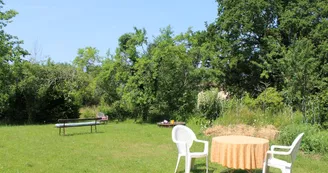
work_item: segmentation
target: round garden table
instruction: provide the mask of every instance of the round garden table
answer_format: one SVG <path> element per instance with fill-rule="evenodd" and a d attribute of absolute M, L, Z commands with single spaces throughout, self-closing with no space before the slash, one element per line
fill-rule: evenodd
<path fill-rule="evenodd" d="M 234 169 L 242 169 L 247 170 L 260 169 L 262 168 L 266 153 L 269 148 L 269 140 L 265 139 L 247 136 L 220 136 L 212 138 L 211 155 L 211 161 L 216 162 L 226 167 Z"/>

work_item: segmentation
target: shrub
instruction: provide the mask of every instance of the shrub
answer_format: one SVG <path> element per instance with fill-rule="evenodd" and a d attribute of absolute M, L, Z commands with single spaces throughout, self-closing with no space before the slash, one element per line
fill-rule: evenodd
<path fill-rule="evenodd" d="M 242 100 L 244 104 L 251 108 L 255 108 L 256 106 L 256 102 L 257 104 L 256 100 L 250 97 L 249 93 L 246 93 Z"/>
<path fill-rule="evenodd" d="M 99 112 L 97 107 L 93 106 L 91 107 L 85 107 L 80 109 L 81 118 L 92 118 L 96 117 L 97 113 Z"/>
<path fill-rule="evenodd" d="M 328 89 L 327 89 L 323 91 L 319 94 L 319 110 L 320 110 L 319 112 L 320 122 L 322 126 L 326 129 L 328 129 Z"/>
<path fill-rule="evenodd" d="M 220 114 L 222 109 L 221 99 L 219 98 L 218 97 L 218 89 L 216 88 L 211 88 L 213 89 L 204 92 L 200 92 L 198 95 L 197 102 L 197 108 L 201 113 L 201 114 L 209 120 L 211 121 L 216 119 Z"/>
<path fill-rule="evenodd" d="M 110 118 L 108 119 L 115 119 L 121 121 L 122 121 L 128 118 L 131 118 L 131 114 L 127 111 L 125 107 L 124 108 L 120 102 L 121 101 L 116 101 L 111 105 L 103 104 L 99 107 L 99 111 L 102 112 Z"/>
<path fill-rule="evenodd" d="M 320 126 L 305 124 L 290 124 L 292 125 L 288 125 L 281 129 L 281 132 L 278 139 L 281 144 L 287 145 L 291 145 L 296 136 L 304 131 L 304 135 L 301 144 L 301 150 L 308 152 L 324 153 L 328 153 L 328 133 L 327 131 L 323 131 L 318 127 Z"/>
<path fill-rule="evenodd" d="M 283 98 L 280 94 L 275 88 L 270 87 L 266 89 L 254 100 L 256 101 L 256 105 L 262 108 L 262 110 L 270 109 L 268 110 L 273 111 L 281 110 L 281 109 L 283 106 Z"/>
<path fill-rule="evenodd" d="M 221 107 L 220 117 L 216 120 L 215 124 L 227 124 L 225 125 L 234 124 L 244 124 L 258 126 L 269 125 L 267 124 L 273 125 L 278 128 L 283 127 L 289 124 L 302 122 L 302 117 L 301 113 L 297 111 L 293 111 L 292 108 L 284 105 L 281 107 L 279 111 L 263 111 L 261 108 L 254 106 L 255 99 L 250 98 L 247 93 L 243 99 L 233 98 L 226 101 L 222 102 Z"/>

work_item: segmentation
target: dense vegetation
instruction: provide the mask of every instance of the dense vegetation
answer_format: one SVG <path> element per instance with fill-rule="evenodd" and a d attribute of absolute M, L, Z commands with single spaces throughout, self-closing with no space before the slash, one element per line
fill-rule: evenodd
<path fill-rule="evenodd" d="M 207 106 L 209 111 L 203 111 L 196 108 L 198 92 L 211 92 L 215 87 L 229 92 L 231 99 L 242 100 L 249 109 L 259 109 L 268 112 L 290 109 L 294 112 L 301 111 L 303 123 L 316 124 L 328 128 L 328 0 L 259 0 L 237 1 L 218 0 L 218 15 L 215 22 L 206 25 L 206 29 L 202 31 L 189 30 L 176 36 L 170 26 L 160 30 L 160 34 L 153 39 L 148 39 L 146 29 L 134 28 L 132 32 L 123 35 L 119 38 L 117 50 L 112 54 L 108 51 L 107 56 L 100 56 L 97 48 L 87 47 L 79 49 L 73 63 L 55 63 L 50 58 L 45 62 L 36 62 L 34 57 L 20 47 L 22 43 L 19 39 L 5 32 L 4 28 L 18 13 L 12 10 L 3 11 L 3 1 L 0 11 L 0 121 L 7 124 L 28 123 L 47 123 L 56 121 L 59 117 L 79 117 L 79 109 L 84 106 L 96 106 L 112 118 L 122 120 L 128 118 L 151 122 L 171 118 L 185 120 L 193 116 L 200 115 L 212 120 L 221 115 L 223 107 L 218 103 L 209 102 Z"/>

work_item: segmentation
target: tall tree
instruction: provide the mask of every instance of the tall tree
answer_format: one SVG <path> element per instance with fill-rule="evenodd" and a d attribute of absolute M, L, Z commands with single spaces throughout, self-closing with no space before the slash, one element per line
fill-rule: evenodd
<path fill-rule="evenodd" d="M 98 104 L 100 99 L 98 94 L 95 94 L 98 92 L 96 86 L 96 78 L 100 72 L 102 67 L 101 67 L 103 59 L 103 57 L 99 56 L 99 52 L 96 48 L 92 47 L 84 47 L 86 48 L 82 48 L 78 49 L 78 54 L 74 60 L 73 63 L 78 70 L 77 73 L 80 80 L 79 81 L 79 90 L 77 94 L 78 97 L 82 105 L 93 105 Z"/>
<path fill-rule="evenodd" d="M 256 94 L 260 93 L 266 88 L 260 86 L 264 83 L 277 87 L 280 91 L 284 85 L 282 70 L 279 66 L 279 60 L 285 57 L 285 53 L 295 41 L 304 38 L 310 39 L 318 55 L 323 49 L 316 49 L 321 46 L 327 38 L 327 18 L 328 13 L 327 0 L 316 0 L 312 1 L 302 0 L 283 1 L 261 0 L 234 1 L 218 0 L 218 17 L 215 23 L 216 32 L 219 36 L 219 45 L 216 51 L 221 52 L 220 58 L 226 65 L 224 69 L 226 76 L 226 80 L 229 84 L 250 92 Z M 325 63 L 322 56 L 320 67 Z"/>
<path fill-rule="evenodd" d="M 10 117 L 4 114 L 4 112 L 9 109 L 9 98 L 15 95 L 17 84 L 19 81 L 20 69 L 20 65 L 22 61 L 21 56 L 25 56 L 29 53 L 20 47 L 23 42 L 16 37 L 9 34 L 4 31 L 4 29 L 12 20 L 18 13 L 13 10 L 3 11 L 3 6 L 5 5 L 2 0 L 0 0 L 0 119 L 5 118 L 5 119 Z M 12 114 L 16 114 L 13 111 Z"/>
<path fill-rule="evenodd" d="M 310 95 L 315 92 L 318 88 L 319 80 L 320 80 L 318 71 L 317 70 L 320 64 L 317 60 L 314 55 L 315 49 L 313 44 L 307 39 L 297 40 L 294 44 L 292 44 L 285 57 L 281 61 L 281 65 L 284 77 L 285 77 L 286 91 L 288 101 L 294 102 L 297 106 L 298 105 L 303 114 L 303 118 L 304 122 L 308 122 L 306 115 L 307 104 L 310 99 Z"/>
<path fill-rule="evenodd" d="M 82 48 L 78 49 L 77 57 L 74 59 L 73 64 L 75 65 L 82 71 L 89 74 L 96 72 L 97 72 L 97 68 L 100 64 L 102 60 L 103 59 L 99 56 L 99 52 L 96 48 L 90 47 L 85 47 L 87 48 Z"/>

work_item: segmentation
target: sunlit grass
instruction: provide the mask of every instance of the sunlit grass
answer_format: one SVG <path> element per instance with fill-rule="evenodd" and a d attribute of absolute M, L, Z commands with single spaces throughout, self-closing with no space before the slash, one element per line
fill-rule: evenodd
<path fill-rule="evenodd" d="M 119 172 L 136 173 L 140 172 L 163 173 L 169 173 L 174 172 L 177 156 L 177 150 L 175 145 L 171 139 L 171 128 L 160 128 L 155 125 L 149 124 L 136 124 L 130 121 L 122 123 L 110 123 L 106 125 L 102 125 L 98 127 L 98 133 L 90 133 L 90 127 L 67 128 L 67 136 L 58 136 L 58 129 L 51 125 L 29 126 L 4 126 L 0 127 L 0 173 L 12 173 L 21 172 L 25 173 L 52 172 L 98 172 Z M 295 163 L 294 172 L 300 173 L 317 172 L 323 172 L 328 169 L 327 158 L 323 156 L 317 157 L 310 157 L 313 155 L 306 155 L 300 154 Z M 205 159 L 196 159 L 196 171 L 191 172 L 205 172 Z M 200 128 L 194 125 L 190 125 L 200 139 L 211 140 L 211 138 L 201 134 Z M 210 163 L 210 172 L 219 172 L 227 170 L 215 163 Z M 184 172 L 184 159 L 181 159 L 179 169 L 180 173 Z M 192 150 L 198 150 L 203 147 L 197 144 Z M 270 169 L 273 173 L 278 173 L 279 170 Z"/>

